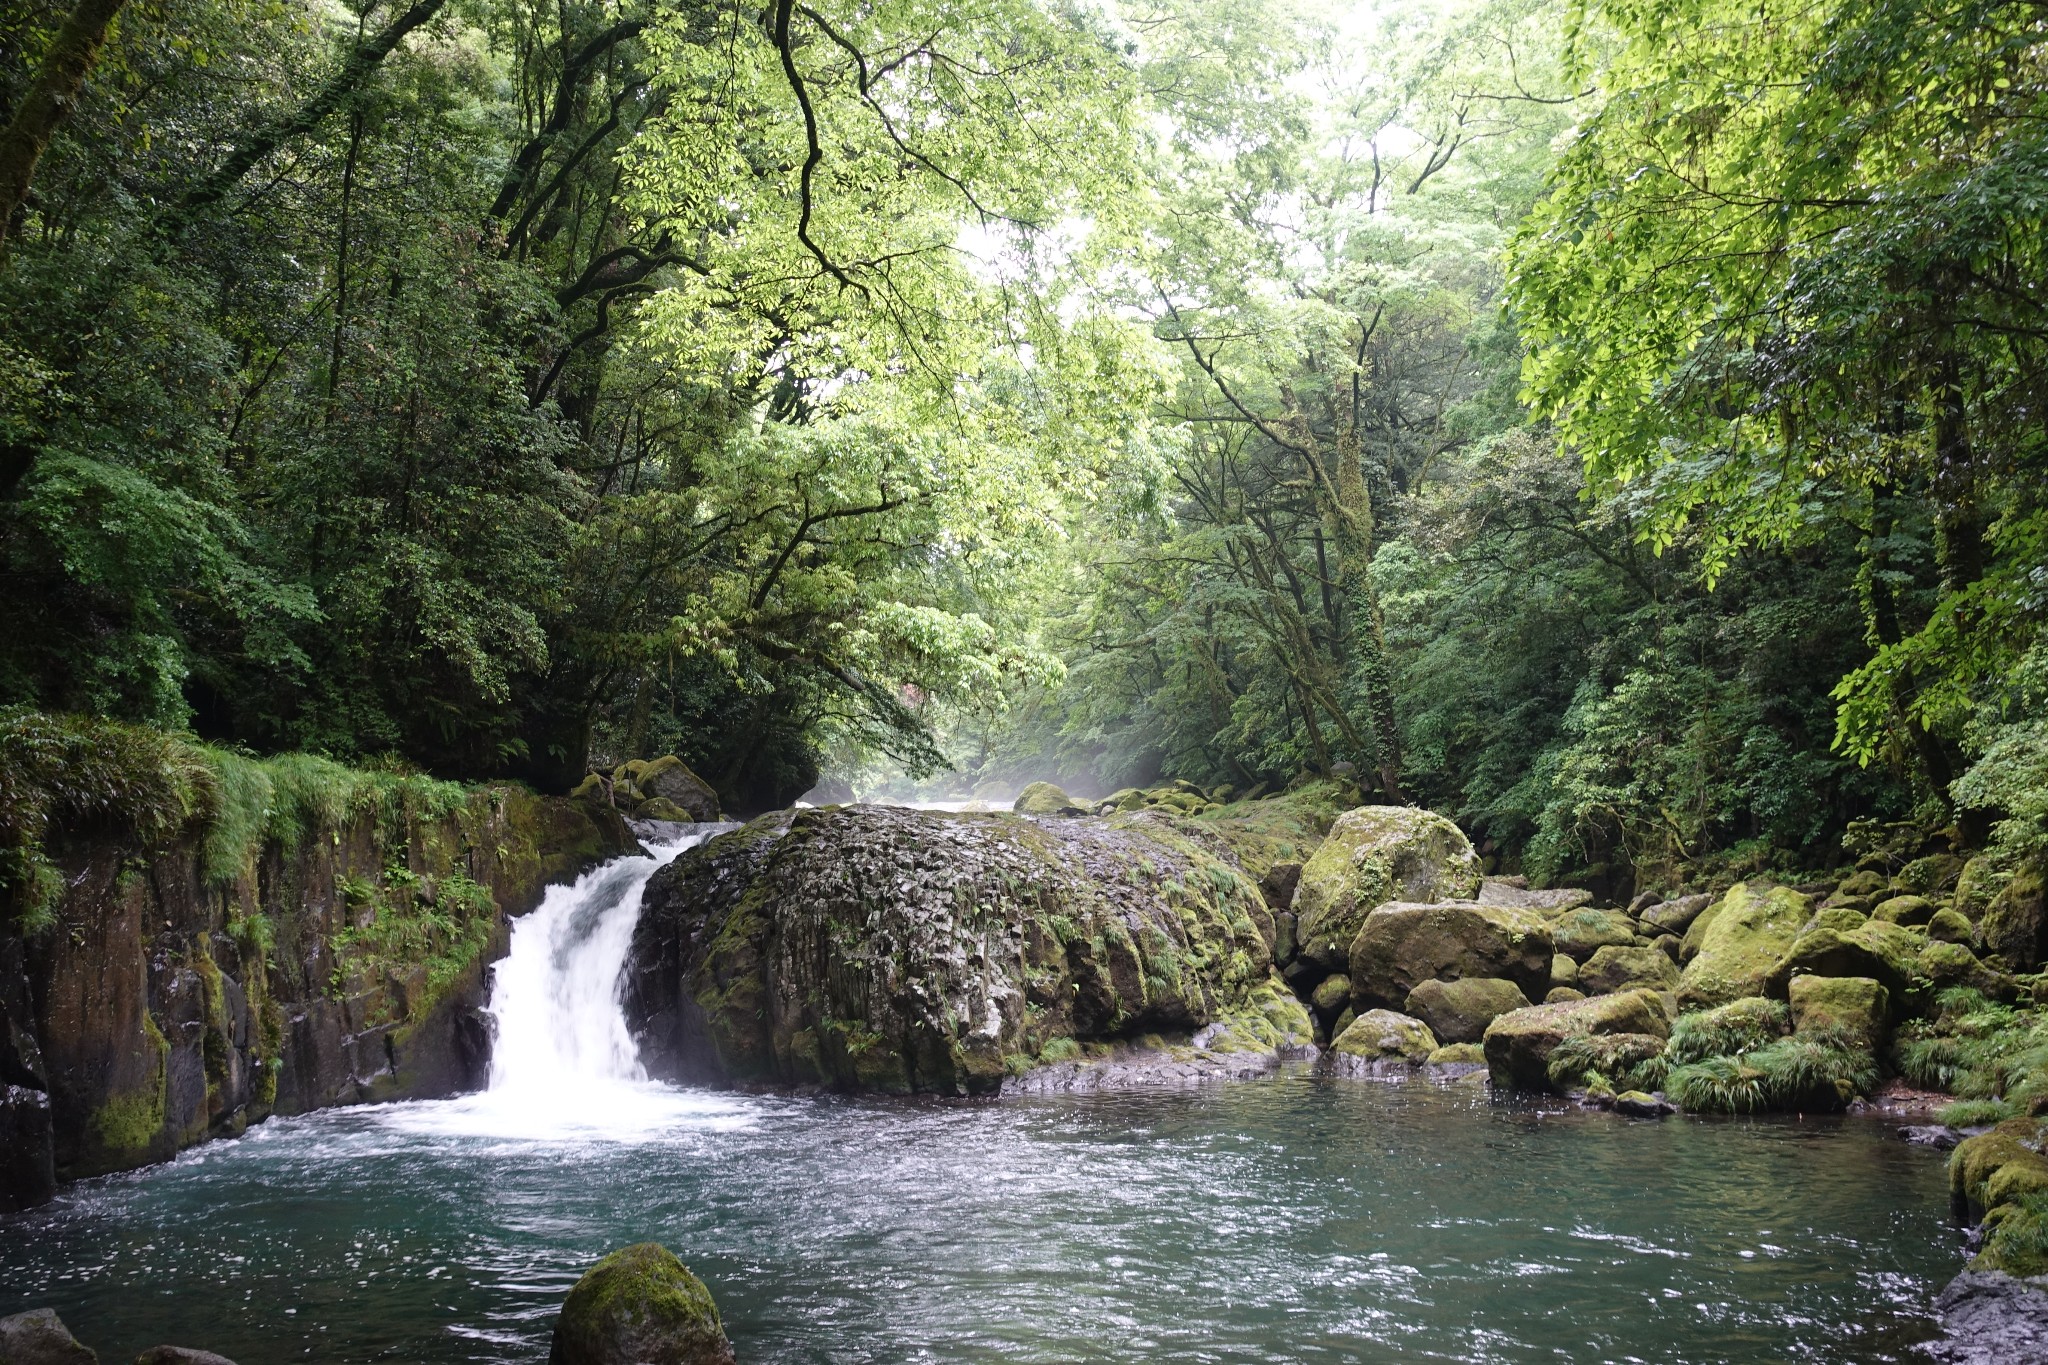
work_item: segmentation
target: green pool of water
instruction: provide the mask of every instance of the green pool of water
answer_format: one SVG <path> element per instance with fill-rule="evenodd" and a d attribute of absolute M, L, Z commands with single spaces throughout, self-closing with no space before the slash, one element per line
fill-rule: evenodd
<path fill-rule="evenodd" d="M 1488 1098 L 1479 1087 L 1322 1080 L 1304 1074 L 1197 1090 L 971 1103 L 752 1098 L 660 1092 L 612 1131 L 589 1114 L 532 1114 L 532 1133 L 463 1101 L 336 1112 L 270 1124 L 154 1169 L 77 1185 L 53 1208 L 0 1220 L 0 1313 L 49 1304 L 108 1362 L 162 1341 L 207 1347 L 242 1361 L 544 1361 L 555 1308 L 580 1271 L 606 1250 L 641 1239 L 666 1243 L 711 1285 L 743 1362 L 1073 1361 L 1873 1362 L 1906 1358 L 1928 1331 L 1924 1306 L 1963 1258 L 1947 1213 L 1942 1154 L 1906 1146 L 1870 1121 L 1640 1121 Z"/>

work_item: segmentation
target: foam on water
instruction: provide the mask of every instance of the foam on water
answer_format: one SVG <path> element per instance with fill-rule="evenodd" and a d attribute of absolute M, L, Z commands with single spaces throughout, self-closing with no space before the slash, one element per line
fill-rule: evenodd
<path fill-rule="evenodd" d="M 571 885 L 550 886 L 538 908 L 514 923 L 508 955 L 494 966 L 489 1004 L 494 1040 L 489 1086 L 480 1093 L 444 1102 L 393 1106 L 382 1115 L 387 1126 L 413 1134 L 545 1142 L 573 1141 L 648 1142 L 674 1136 L 679 1131 L 741 1127 L 753 1122 L 753 1107 L 732 1098 L 678 1089 L 648 1080 L 620 1005 L 621 978 L 649 879 L 661 866 L 728 825 L 679 826 L 673 838 L 648 845 L 647 854 L 617 858 L 586 873 Z"/>

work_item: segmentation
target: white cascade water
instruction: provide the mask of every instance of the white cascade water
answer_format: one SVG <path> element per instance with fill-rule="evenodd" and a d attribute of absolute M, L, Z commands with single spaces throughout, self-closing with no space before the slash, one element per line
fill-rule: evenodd
<path fill-rule="evenodd" d="M 392 1121 L 409 1130 L 537 1140 L 568 1139 L 650 1140 L 690 1128 L 748 1122 L 745 1107 L 725 1098 L 696 1094 L 649 1081 L 622 1013 L 621 979 L 648 881 L 661 866 L 729 825 L 684 826 L 672 842 L 648 845 L 648 854 L 617 858 L 585 873 L 571 885 L 550 885 L 537 909 L 514 922 L 507 956 L 494 966 L 488 1005 L 495 1037 L 487 1090 L 440 1104 L 401 1106 Z"/>

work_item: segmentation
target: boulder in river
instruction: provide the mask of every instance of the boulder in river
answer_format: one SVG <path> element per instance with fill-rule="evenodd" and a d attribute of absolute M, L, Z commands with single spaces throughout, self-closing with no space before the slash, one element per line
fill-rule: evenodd
<path fill-rule="evenodd" d="M 1792 888 L 1738 883 L 1694 922 L 1686 933 L 1685 950 L 1689 962 L 1682 974 L 1677 994 L 1681 1008 L 1711 1007 L 1760 993 L 1811 913 L 1810 900 Z"/>
<path fill-rule="evenodd" d="M 1631 992 L 1535 1006 L 1498 1016 L 1488 1027 L 1482 1040 L 1493 1084 L 1509 1089 L 1544 1090 L 1549 1086 L 1548 1065 L 1551 1052 L 1566 1038 L 1576 1035 L 1636 1034 L 1669 1037 L 1670 1023 L 1663 997 L 1652 991 Z"/>
<path fill-rule="evenodd" d="M 2048 1360 L 2048 1287 L 2003 1273 L 1971 1270 L 1957 1275 L 1934 1301 L 1944 1334 L 1942 1339 L 1919 1347 L 1930 1359 L 1950 1365 L 2011 1365 L 2015 1362 Z"/>
<path fill-rule="evenodd" d="M 1332 1063 L 1339 1070 L 1372 1071 L 1388 1066 L 1413 1067 L 1425 1063 L 1438 1048 L 1438 1041 L 1424 1023 L 1392 1010 L 1374 1009 L 1359 1015 L 1332 1043 Z"/>
<path fill-rule="evenodd" d="M 191 1348 L 168 1345 L 161 1345 L 147 1349 L 137 1356 L 134 1365 L 235 1365 L 231 1360 L 212 1352 Z"/>
<path fill-rule="evenodd" d="M 1481 885 L 1480 863 L 1464 833 L 1448 820 L 1429 811 L 1399 806 L 1375 806 L 1349 810 L 1337 818 L 1324 841 L 1302 867 L 1293 907 L 1297 915 L 1300 952 L 1330 972 L 1346 970 L 1354 940 L 1371 910 L 1391 901 L 1426 903 L 1474 895 Z"/>
<path fill-rule="evenodd" d="M 1361 1007 L 1400 1007 L 1418 986 L 1432 979 L 1496 978 L 1511 981 L 1527 995 L 1546 989 L 1553 955 L 1549 926 L 1536 911 L 1469 901 L 1433 903 L 1394 902 L 1376 907 L 1366 918 L 1351 947 L 1350 969 L 1354 998 Z"/>
<path fill-rule="evenodd" d="M 853 806 L 770 815 L 686 852 L 650 880 L 626 968 L 622 1002 L 650 1072 L 666 1079 L 899 1091 L 992 1093 L 1010 1076 L 1073 1053 L 1077 1044 L 1124 1040 L 1150 1033 L 1191 1035 L 1217 1023 L 1209 1048 L 1277 1054 L 1313 1044 L 1307 1012 L 1275 975 L 1258 920 L 1267 914 L 1256 883 L 1235 863 L 1172 818 L 1149 812 L 1080 821 Z"/>
<path fill-rule="evenodd" d="M 716 822 L 721 818 L 720 801 L 714 789 L 686 765 L 678 756 L 667 755 L 648 762 L 634 781 L 648 801 L 664 801 L 684 812 L 681 817 L 643 815 L 643 818 L 679 818 L 686 821 L 705 823 Z"/>
<path fill-rule="evenodd" d="M 97 1365 L 97 1355 L 76 1340 L 53 1309 L 43 1308 L 0 1317 L 0 1361 L 8 1365 Z"/>
<path fill-rule="evenodd" d="M 710 1292 L 673 1254 L 656 1243 L 641 1243 L 609 1254 L 577 1281 L 565 1301 L 553 1335 L 549 1365 L 732 1365 L 734 1356 Z"/>
<path fill-rule="evenodd" d="M 1477 1044 L 1491 1020 L 1512 1010 L 1526 1008 L 1530 1003 L 1523 990 L 1512 981 L 1494 978 L 1465 978 L 1454 981 L 1429 980 L 1417 984 L 1404 1003 L 1404 1011 L 1425 1023 L 1441 1044 Z"/>

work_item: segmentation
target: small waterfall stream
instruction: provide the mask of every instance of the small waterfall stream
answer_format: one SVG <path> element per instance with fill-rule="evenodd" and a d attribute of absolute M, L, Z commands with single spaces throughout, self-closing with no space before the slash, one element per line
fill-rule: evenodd
<path fill-rule="evenodd" d="M 538 1140 L 598 1138 L 631 1141 L 658 1137 L 679 1121 L 699 1122 L 732 1106 L 649 1081 L 622 1013 L 620 980 L 648 883 L 657 870 L 686 850 L 736 824 L 669 825 L 670 839 L 595 867 L 568 885 L 549 886 L 539 907 L 513 923 L 507 956 L 494 966 L 487 1012 L 493 1021 L 494 1043 L 487 1089 L 443 1104 L 411 1107 L 393 1122 L 417 1130 Z"/>

